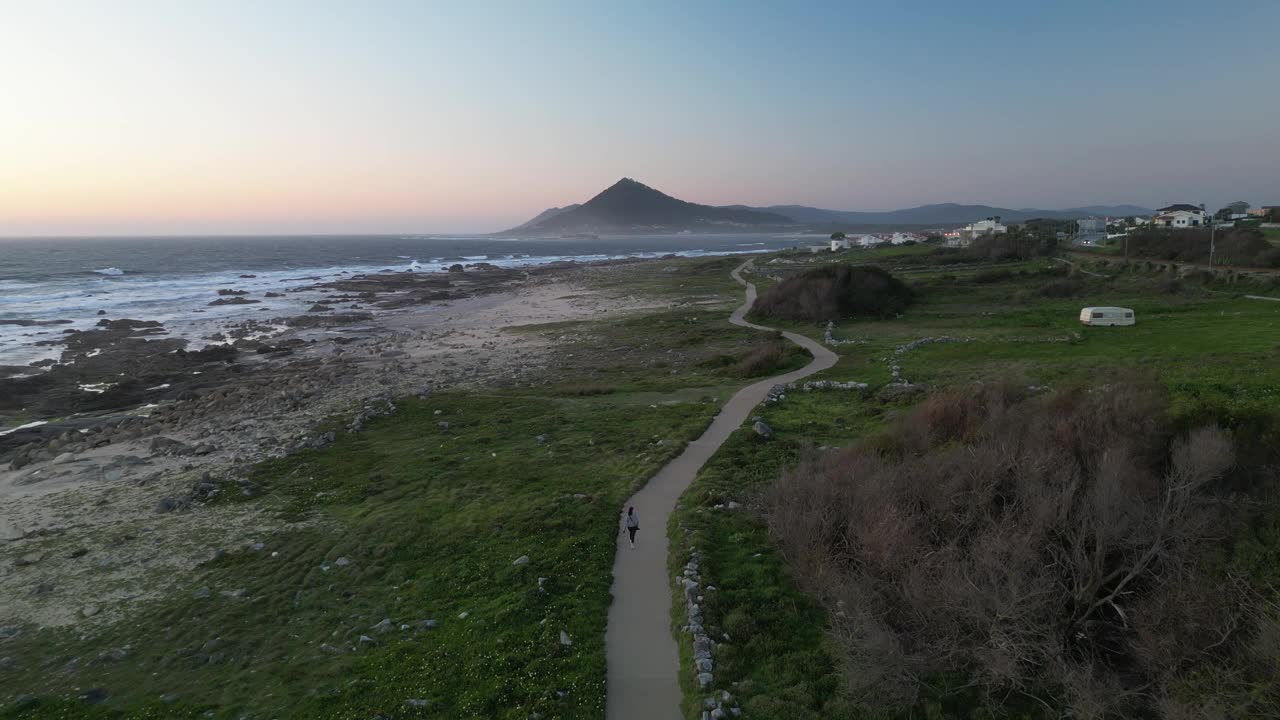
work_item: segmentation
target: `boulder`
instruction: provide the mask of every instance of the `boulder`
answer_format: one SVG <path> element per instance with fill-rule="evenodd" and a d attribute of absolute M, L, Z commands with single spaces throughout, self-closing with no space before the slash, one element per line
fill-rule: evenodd
<path fill-rule="evenodd" d="M 756 435 L 761 438 L 767 440 L 773 438 L 773 432 L 769 425 L 762 420 L 756 420 L 753 425 L 752 428 Z"/>
<path fill-rule="evenodd" d="M 15 565 L 19 567 L 34 565 L 40 562 L 44 557 L 44 552 L 35 551 L 24 554 L 15 561 Z"/>

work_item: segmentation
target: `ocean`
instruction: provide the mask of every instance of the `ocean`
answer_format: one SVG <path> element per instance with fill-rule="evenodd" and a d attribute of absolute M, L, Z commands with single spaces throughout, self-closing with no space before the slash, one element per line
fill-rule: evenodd
<path fill-rule="evenodd" d="M 205 343 L 199 339 L 217 327 L 249 317 L 272 317 L 271 313 L 296 315 L 300 293 L 273 300 L 262 295 L 346 275 L 384 271 L 441 272 L 454 263 L 485 262 L 504 267 L 527 266 L 567 260 L 583 262 L 625 258 L 651 258 L 668 254 L 700 256 L 765 252 L 813 242 L 795 235 L 718 235 L 611 236 L 597 239 L 518 239 L 454 236 L 283 236 L 96 238 L 0 238 L 0 365 L 23 365 L 60 355 L 61 345 L 42 344 L 69 330 L 93 327 L 101 317 L 163 321 L 171 335 L 191 339 L 193 350 Z M 245 290 L 262 303 L 250 305 L 207 306 L 221 287 Z M 28 321 L 43 322 L 68 319 L 70 323 L 32 326 Z"/>

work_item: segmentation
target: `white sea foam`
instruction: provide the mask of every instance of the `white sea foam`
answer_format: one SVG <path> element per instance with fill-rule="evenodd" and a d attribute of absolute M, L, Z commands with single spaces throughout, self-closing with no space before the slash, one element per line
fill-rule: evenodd
<path fill-rule="evenodd" d="M 94 272 L 98 274 L 110 276 L 120 276 L 125 274 L 125 271 L 115 267 L 109 267 L 107 268 L 95 270 Z"/>
<path fill-rule="evenodd" d="M 34 421 L 25 424 L 3 430 L 0 430 L 0 436 L 7 435 L 17 431 L 36 427 L 47 424 L 47 421 Z"/>

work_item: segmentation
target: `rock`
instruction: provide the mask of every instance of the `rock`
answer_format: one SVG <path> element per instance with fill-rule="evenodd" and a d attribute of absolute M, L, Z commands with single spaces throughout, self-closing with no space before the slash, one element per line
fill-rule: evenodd
<path fill-rule="evenodd" d="M 425 699 L 408 699 L 405 704 L 409 707 L 414 708 L 423 708 L 428 707 L 429 701 Z"/>
<path fill-rule="evenodd" d="M 159 436 L 153 438 L 149 446 L 150 453 L 154 455 L 187 455 L 191 453 L 192 449 L 186 444 L 168 437 Z"/>
<path fill-rule="evenodd" d="M 434 628 L 438 626 L 438 622 L 434 619 L 423 619 L 416 624 L 419 629 L 429 629 Z"/>
<path fill-rule="evenodd" d="M 536 436 L 535 441 L 539 444 L 545 444 L 548 439 L 548 435 L 543 434 Z"/>
<path fill-rule="evenodd" d="M 465 619 L 469 616 L 469 612 L 465 611 L 463 612 L 462 612 L 458 615 L 458 619 Z"/>
<path fill-rule="evenodd" d="M 211 597 L 211 592 L 210 588 L 206 587 L 200 587 L 191 594 L 194 599 L 205 599 Z"/>
<path fill-rule="evenodd" d="M 186 502 L 182 498 L 166 497 L 160 500 L 156 506 L 156 512 L 161 513 L 175 512 L 182 509 L 186 506 Z"/>
<path fill-rule="evenodd" d="M 68 464 L 76 460 L 75 454 L 71 452 L 65 452 L 58 455 L 53 459 L 52 463 L 56 465 Z"/>
<path fill-rule="evenodd" d="M 714 680 L 714 676 L 709 672 L 702 672 L 697 675 L 697 679 L 700 689 L 705 690 L 710 687 Z"/>
<path fill-rule="evenodd" d="M 394 627 L 393 623 L 388 619 L 384 619 L 369 628 L 378 633 L 385 633 L 391 631 Z"/>
<path fill-rule="evenodd" d="M 695 666 L 699 672 L 711 672 L 714 666 L 713 661 L 709 658 L 703 658 L 695 661 Z"/>
<path fill-rule="evenodd" d="M 16 541 L 24 537 L 23 531 L 18 527 L 6 523 L 0 522 L 0 543 Z"/>
<path fill-rule="evenodd" d="M 351 562 L 348 558 L 344 557 L 338 557 L 335 561 L 335 565 L 342 567 L 349 565 Z"/>
<path fill-rule="evenodd" d="M 81 608 L 81 615 L 87 618 L 97 615 L 100 611 L 100 607 L 91 603 Z"/>
<path fill-rule="evenodd" d="M 171 705 L 177 702 L 180 697 L 178 694 L 169 693 L 171 694 L 166 694 L 161 697 L 161 701 L 165 704 Z"/>
<path fill-rule="evenodd" d="M 773 438 L 773 430 L 762 420 L 758 420 L 753 424 L 752 428 L 756 435 L 766 440 Z"/>
<path fill-rule="evenodd" d="M 529 555 L 523 555 L 514 560 L 512 564 L 515 566 L 521 566 L 529 564 L 530 560 Z"/>
<path fill-rule="evenodd" d="M 238 305 L 257 304 L 262 301 L 238 296 L 230 297 L 219 298 L 207 304 L 212 307 L 230 305 Z"/>
<path fill-rule="evenodd" d="M 333 310 L 333 308 L 327 305 L 316 303 L 311 306 L 308 310 L 308 312 L 329 312 Z"/>
<path fill-rule="evenodd" d="M 337 647 L 327 643 L 320 644 L 320 651 L 330 654 L 338 654 L 342 651 Z"/>
<path fill-rule="evenodd" d="M 366 635 L 360 635 L 358 641 L 362 645 L 372 645 L 376 644 L 376 640 Z"/>
<path fill-rule="evenodd" d="M 15 565 L 19 567 L 29 566 L 39 563 L 44 557 L 44 553 L 39 551 L 32 551 L 21 556 L 15 561 Z"/>
<path fill-rule="evenodd" d="M 891 383 L 882 387 L 880 391 L 876 394 L 877 399 L 883 402 L 898 402 L 913 399 L 924 393 L 925 389 L 921 386 L 908 383 Z"/>
<path fill-rule="evenodd" d="M 570 636 L 562 629 L 559 634 L 559 640 L 562 646 L 572 646 L 572 640 Z"/>
<path fill-rule="evenodd" d="M 0 626 L 0 640 L 7 640 L 18 636 L 21 632 L 20 628 L 13 626 Z"/>

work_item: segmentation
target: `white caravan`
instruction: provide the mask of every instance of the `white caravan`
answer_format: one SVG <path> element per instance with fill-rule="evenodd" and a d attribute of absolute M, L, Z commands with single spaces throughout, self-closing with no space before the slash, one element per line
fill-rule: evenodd
<path fill-rule="evenodd" d="M 1103 326 L 1130 326 L 1135 324 L 1135 314 L 1132 309 L 1119 307 L 1084 307 L 1080 313 L 1080 320 L 1084 325 Z"/>

